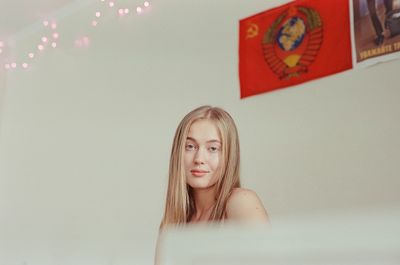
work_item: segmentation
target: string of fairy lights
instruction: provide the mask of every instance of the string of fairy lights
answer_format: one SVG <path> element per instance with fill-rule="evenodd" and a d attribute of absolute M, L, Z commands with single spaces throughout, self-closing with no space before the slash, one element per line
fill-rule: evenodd
<path fill-rule="evenodd" d="M 13 47 L 3 40 L 0 40 L 0 69 L 2 68 L 9 72 L 18 69 L 29 69 L 35 58 L 47 50 L 56 49 L 63 33 L 58 31 L 58 25 L 56 20 L 43 20 L 41 25 L 44 29 L 45 34 L 40 37 L 38 43 L 32 47 L 30 51 L 23 54 L 19 54 L 15 56 L 6 56 L 13 53 L 11 51 Z M 150 2 L 145 0 L 142 4 L 131 7 L 123 6 L 118 6 L 117 0 L 98 0 L 98 8 L 87 21 L 91 27 L 98 27 L 98 26 L 105 14 L 111 12 L 115 14 L 119 17 L 124 17 L 130 15 L 139 15 L 147 11 L 150 6 Z M 87 36 L 83 36 L 75 39 L 72 44 L 76 48 L 88 47 L 90 44 L 90 38 Z M 104 10 L 104 4 L 106 8 Z"/>

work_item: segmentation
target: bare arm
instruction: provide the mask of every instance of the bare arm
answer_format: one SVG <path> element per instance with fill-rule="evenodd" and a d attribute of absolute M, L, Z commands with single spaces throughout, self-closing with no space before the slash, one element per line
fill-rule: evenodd
<path fill-rule="evenodd" d="M 240 188 L 236 188 L 232 193 L 228 200 L 226 209 L 227 219 L 233 221 L 245 222 L 258 223 L 268 223 L 269 221 L 267 213 L 261 201 L 255 192 L 251 190 Z"/>

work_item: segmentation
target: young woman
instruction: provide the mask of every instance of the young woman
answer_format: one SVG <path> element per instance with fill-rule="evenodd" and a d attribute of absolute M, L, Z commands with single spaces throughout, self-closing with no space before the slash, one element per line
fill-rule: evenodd
<path fill-rule="evenodd" d="M 161 223 L 159 236 L 157 243 L 155 257 L 155 264 L 160 265 L 161 233 L 167 228 L 202 222 L 219 222 L 232 221 L 250 223 L 268 223 L 268 218 L 265 208 L 255 192 L 241 188 L 239 175 L 240 167 L 240 154 L 238 134 L 234 121 L 228 113 L 221 108 L 206 106 L 202 106 L 188 113 L 180 123 L 176 131 L 172 147 L 169 170 L 169 179 L 164 216 Z"/>
<path fill-rule="evenodd" d="M 239 175 L 240 167 L 240 154 L 238 134 L 234 121 L 228 113 L 221 108 L 208 106 L 202 106 L 188 113 L 180 123 L 176 131 L 172 147 L 169 170 L 169 179 L 164 216 L 161 225 L 161 230 L 169 226 L 179 226 L 191 223 L 235 221 L 242 222 L 268 222 L 268 217 L 265 208 L 255 192 L 241 188 Z"/>

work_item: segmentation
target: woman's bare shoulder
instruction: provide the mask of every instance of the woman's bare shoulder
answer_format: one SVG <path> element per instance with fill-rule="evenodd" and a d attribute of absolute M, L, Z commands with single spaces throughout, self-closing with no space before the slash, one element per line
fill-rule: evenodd
<path fill-rule="evenodd" d="M 257 194 L 253 191 L 249 189 L 239 188 L 235 188 L 229 198 L 227 202 L 226 211 L 226 216 L 228 220 L 237 221 L 245 221 L 268 222 L 268 216 L 266 211 L 260 199 Z"/>

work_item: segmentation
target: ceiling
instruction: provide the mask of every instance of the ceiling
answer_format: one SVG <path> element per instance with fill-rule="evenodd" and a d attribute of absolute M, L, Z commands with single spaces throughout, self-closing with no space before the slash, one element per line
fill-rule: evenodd
<path fill-rule="evenodd" d="M 77 0 L 0 0 L 0 40 L 6 40 L 12 37 L 31 25 L 39 21 L 43 20 L 61 8 L 74 2 L 77 2 Z"/>

